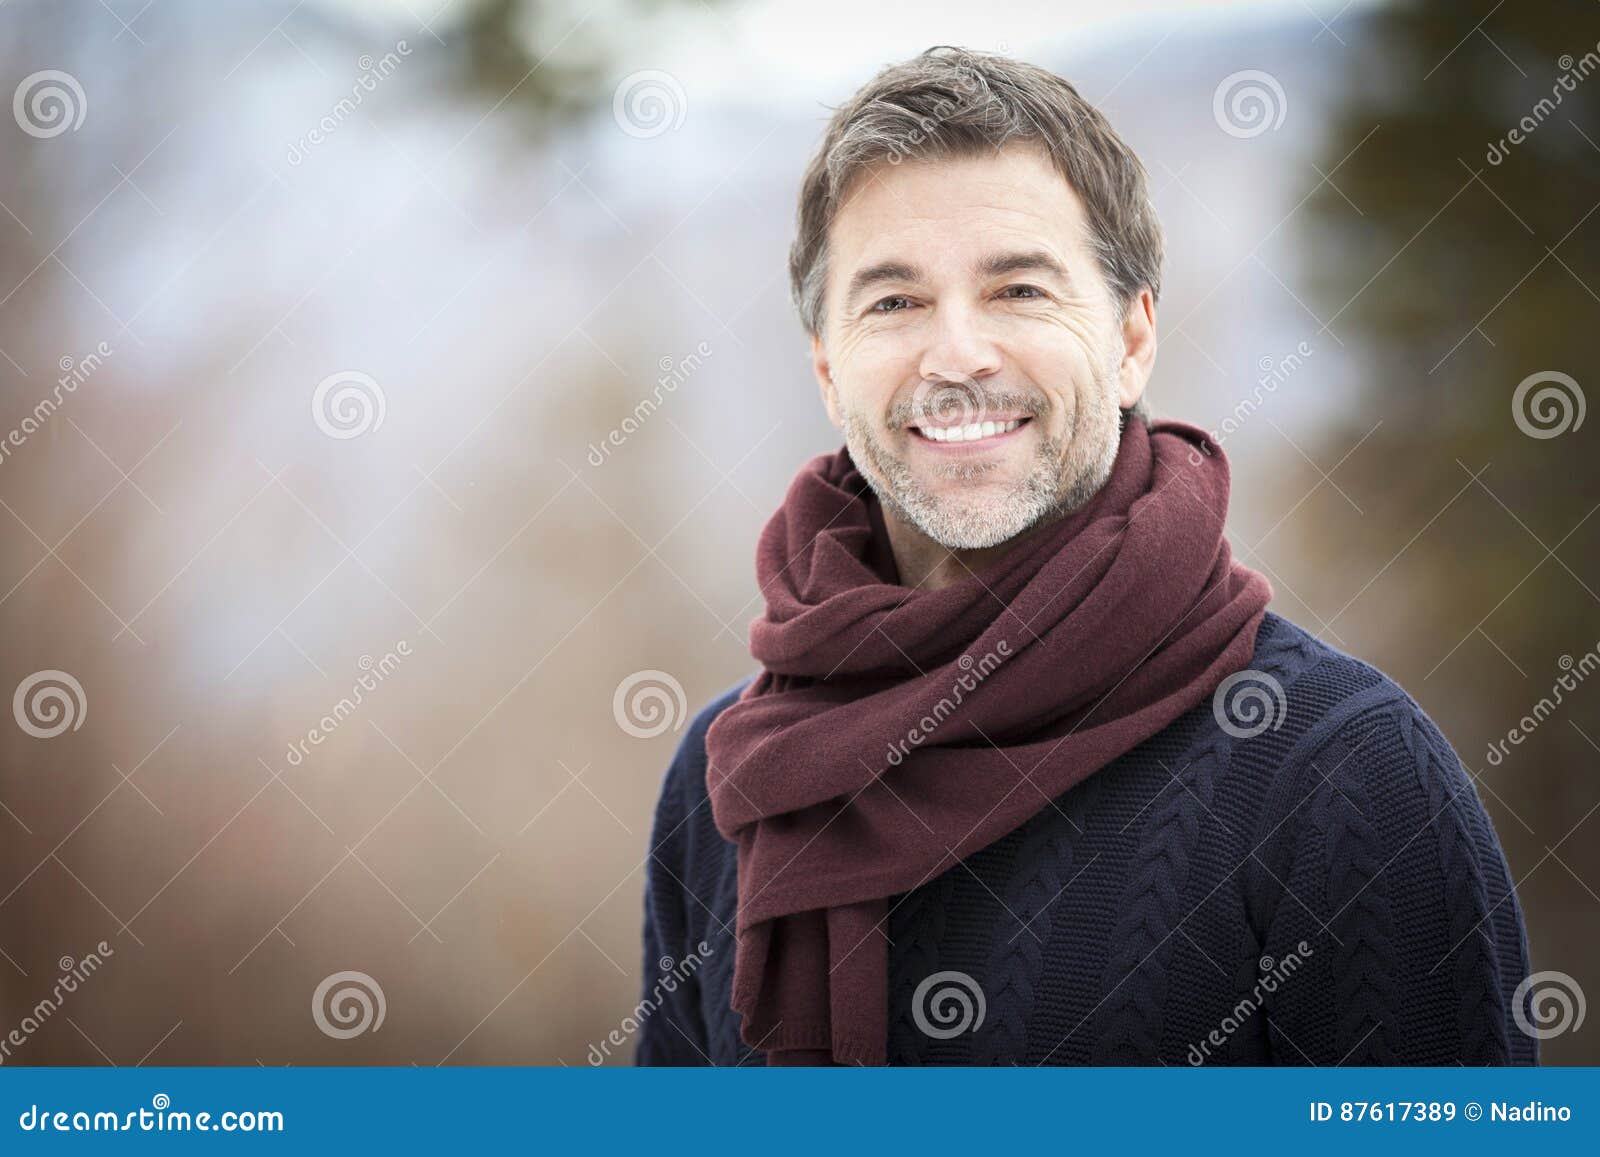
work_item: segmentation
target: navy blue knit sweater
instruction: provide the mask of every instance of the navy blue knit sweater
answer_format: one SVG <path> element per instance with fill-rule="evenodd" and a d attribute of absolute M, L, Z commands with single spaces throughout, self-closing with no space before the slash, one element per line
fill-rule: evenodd
<path fill-rule="evenodd" d="M 1538 1043 L 1516 1027 L 1512 993 L 1530 971 L 1521 912 L 1494 829 L 1454 752 L 1420 707 L 1386 676 L 1268 613 L 1251 663 L 1283 686 L 1288 709 L 1279 728 L 1237 739 L 1220 728 L 1209 700 L 1045 807 L 1027 824 L 911 892 L 890 898 L 890 1064 L 1536 1064 Z M 738 696 L 736 687 L 698 714 L 666 775 L 654 822 L 645 895 L 644 996 L 636 1064 L 763 1064 L 765 1055 L 742 1044 L 730 1001 L 736 893 L 735 848 L 714 827 L 706 790 L 704 737 L 712 718 Z M 932 1006 L 934 993 L 953 984 L 966 986 L 974 1014 L 944 1022 Z"/>

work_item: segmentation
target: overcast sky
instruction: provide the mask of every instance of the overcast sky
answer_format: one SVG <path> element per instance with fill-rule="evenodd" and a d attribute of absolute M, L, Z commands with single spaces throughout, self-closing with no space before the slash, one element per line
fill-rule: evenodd
<path fill-rule="evenodd" d="M 555 44 L 575 31 L 557 52 L 590 34 L 612 43 L 618 67 L 626 69 L 658 68 L 693 81 L 695 99 L 783 103 L 821 91 L 846 91 L 884 64 L 940 43 L 1026 56 L 1103 48 L 1146 26 L 1198 29 L 1209 22 L 1270 20 L 1275 14 L 1304 21 L 1309 15 L 1334 25 L 1360 9 L 1375 6 L 1380 0 L 1072 0 L 1013 0 L 1003 5 L 971 0 L 694 0 L 664 5 L 649 24 L 637 20 L 627 0 L 542 5 L 540 43 Z M 315 0 L 328 8 L 343 8 L 402 33 L 421 19 L 433 22 L 444 35 L 475 0 Z"/>

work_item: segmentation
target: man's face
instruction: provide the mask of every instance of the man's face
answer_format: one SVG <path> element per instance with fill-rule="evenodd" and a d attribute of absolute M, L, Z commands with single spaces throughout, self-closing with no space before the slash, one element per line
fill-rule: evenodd
<path fill-rule="evenodd" d="M 850 454 L 886 507 L 948 550 L 978 549 L 1003 543 L 1051 514 L 1086 503 L 1109 476 L 1119 441 L 1119 406 L 1132 405 L 1142 391 L 1154 355 L 1153 306 L 1147 290 L 1123 316 L 1103 280 L 1082 202 L 1041 151 L 1019 145 L 981 156 L 879 166 L 858 180 L 830 228 L 824 328 L 814 347 L 817 374 L 830 417 L 843 431 Z"/>

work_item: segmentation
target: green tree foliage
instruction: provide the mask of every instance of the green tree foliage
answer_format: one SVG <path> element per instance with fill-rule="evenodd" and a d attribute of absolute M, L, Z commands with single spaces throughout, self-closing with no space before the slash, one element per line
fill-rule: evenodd
<path fill-rule="evenodd" d="M 1324 450 L 1332 462 L 1382 419 L 1340 478 L 1364 493 L 1363 512 L 1330 503 L 1299 531 L 1308 554 L 1341 561 L 1321 594 L 1335 609 L 1380 571 L 1358 600 L 1363 618 L 1393 627 L 1376 657 L 1445 725 L 1493 813 L 1526 906 L 1535 966 L 1600 981 L 1600 814 L 1576 826 L 1600 796 L 1600 676 L 1579 687 L 1530 740 L 1495 765 L 1485 748 L 1551 692 L 1566 656 L 1577 661 L 1600 641 L 1600 416 L 1577 417 L 1600 397 L 1600 8 L 1590 2 L 1429 0 L 1380 10 L 1349 48 L 1348 94 L 1320 168 L 1331 175 L 1310 203 L 1313 304 L 1335 334 L 1359 353 L 1366 372 L 1341 429 L 1328 430 Z M 1547 1061 L 1600 1060 L 1587 1033 L 1547 1041 Z M 1553 370 L 1577 383 L 1531 385 L 1513 413 L 1519 383 Z"/>

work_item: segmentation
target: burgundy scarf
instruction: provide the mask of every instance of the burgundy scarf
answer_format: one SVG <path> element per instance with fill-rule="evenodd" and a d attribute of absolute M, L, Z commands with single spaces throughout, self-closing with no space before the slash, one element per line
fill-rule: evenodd
<path fill-rule="evenodd" d="M 1248 666 L 1271 589 L 1264 577 L 1234 561 L 1223 533 L 1230 474 L 1220 448 L 1193 426 L 1128 419 L 1110 479 L 1083 509 L 1025 534 L 1003 561 L 939 590 L 900 586 L 877 501 L 845 450 L 816 458 L 801 471 L 760 538 L 756 567 L 767 610 L 751 627 L 751 652 L 765 669 L 707 733 L 708 787 L 716 826 L 737 848 L 737 942 L 732 999 L 746 1044 L 767 1051 L 769 1064 L 884 1064 L 888 1029 L 887 898 L 917 887 L 1025 823 L 1056 797 L 1206 699 L 1227 676 Z"/>

